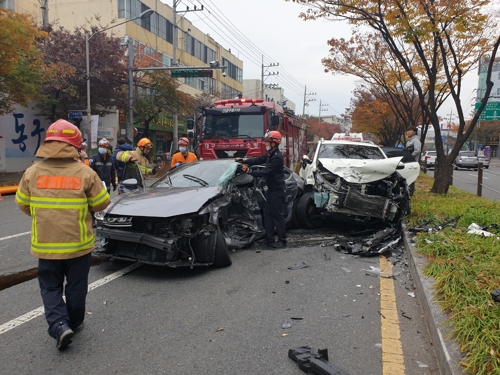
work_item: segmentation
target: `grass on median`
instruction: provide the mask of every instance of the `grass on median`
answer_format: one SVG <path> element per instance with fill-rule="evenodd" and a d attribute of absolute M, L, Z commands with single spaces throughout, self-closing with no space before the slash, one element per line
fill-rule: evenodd
<path fill-rule="evenodd" d="M 430 193 L 434 179 L 422 173 L 416 183 L 417 189 L 412 199 L 412 213 L 407 219 L 409 225 L 415 227 L 437 225 L 459 216 L 456 227 L 449 227 L 436 231 L 419 233 L 416 240 L 417 251 L 427 256 L 429 263 L 423 272 L 435 280 L 434 289 L 443 309 L 448 314 L 453 326 L 452 334 L 458 341 L 464 354 L 462 364 L 474 374 L 500 374 L 500 303 L 493 302 L 490 292 L 500 288 L 500 240 L 496 238 L 500 236 L 500 218 L 500 202 L 488 200 L 460 190 L 452 186 L 446 196 Z M 474 234 L 467 234 L 467 228 L 472 222 L 482 226 L 492 226 L 487 230 L 497 235 L 490 237 L 485 237 Z"/>

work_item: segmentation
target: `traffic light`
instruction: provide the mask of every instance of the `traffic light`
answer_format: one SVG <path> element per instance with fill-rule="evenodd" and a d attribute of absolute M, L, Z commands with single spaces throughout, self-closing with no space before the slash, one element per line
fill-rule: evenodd
<path fill-rule="evenodd" d="M 207 69 L 185 69 L 181 70 L 172 70 L 170 75 L 174 78 L 178 78 L 197 77 L 208 77 L 212 78 L 213 76 L 213 70 Z"/>
<path fill-rule="evenodd" d="M 194 139 L 195 134 L 195 130 L 194 127 L 195 123 L 193 119 L 188 119 L 187 122 L 187 135 L 189 139 Z"/>

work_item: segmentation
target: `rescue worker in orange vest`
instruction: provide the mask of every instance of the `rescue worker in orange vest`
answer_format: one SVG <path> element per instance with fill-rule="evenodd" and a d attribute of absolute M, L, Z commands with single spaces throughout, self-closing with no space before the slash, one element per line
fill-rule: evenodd
<path fill-rule="evenodd" d="M 137 162 L 140 167 L 142 173 L 144 177 L 148 177 L 150 175 L 156 175 L 156 169 L 148 168 L 149 162 L 149 153 L 153 146 L 152 142 L 147 138 L 142 138 L 137 144 L 137 148 L 133 151 L 125 150 L 117 153 L 116 158 L 119 161 L 126 163 L 130 161 Z"/>
<path fill-rule="evenodd" d="M 184 163 L 193 162 L 198 160 L 194 153 L 188 151 L 189 141 L 187 137 L 181 137 L 178 142 L 179 152 L 177 152 L 173 155 L 170 168 L 174 168 L 179 166 Z"/>
<path fill-rule="evenodd" d="M 82 329 L 86 311 L 85 304 L 88 286 L 88 276 L 95 239 L 90 211 L 103 211 L 110 203 L 110 197 L 97 174 L 90 168 L 78 161 L 78 149 L 82 143 L 81 133 L 76 126 L 64 120 L 58 120 L 47 129 L 45 140 L 38 150 L 36 156 L 45 159 L 33 165 L 26 170 L 20 182 L 16 195 L 16 203 L 23 212 L 32 217 L 31 253 L 38 259 L 38 277 L 49 335 L 54 338 L 58 349 L 63 349 L 69 345 L 75 333 Z M 66 301 L 62 298 L 64 290 Z"/>

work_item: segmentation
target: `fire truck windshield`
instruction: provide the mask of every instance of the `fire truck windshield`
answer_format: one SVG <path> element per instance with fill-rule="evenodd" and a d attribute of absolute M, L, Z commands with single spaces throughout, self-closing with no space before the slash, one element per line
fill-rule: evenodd
<path fill-rule="evenodd" d="M 219 137 L 229 138 L 248 137 L 252 138 L 257 137 L 263 137 L 264 133 L 264 116 L 261 114 L 225 114 L 218 116 L 210 115 L 206 116 L 203 129 L 203 134 L 204 138 Z"/>

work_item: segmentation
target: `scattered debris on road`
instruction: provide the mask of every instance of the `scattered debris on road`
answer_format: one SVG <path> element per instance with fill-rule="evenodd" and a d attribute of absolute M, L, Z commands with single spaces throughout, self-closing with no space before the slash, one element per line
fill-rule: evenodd
<path fill-rule="evenodd" d="M 293 349 L 289 349 L 288 354 L 289 358 L 298 363 L 299 369 L 308 374 L 327 375 L 347 375 L 349 374 L 335 365 L 328 362 L 328 349 L 319 349 L 316 353 L 310 346 L 304 346 Z"/>
<path fill-rule="evenodd" d="M 307 264 L 303 262 L 300 262 L 292 266 L 287 267 L 289 268 L 287 269 L 292 270 L 302 269 L 308 267 L 308 265 Z"/>

